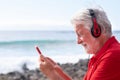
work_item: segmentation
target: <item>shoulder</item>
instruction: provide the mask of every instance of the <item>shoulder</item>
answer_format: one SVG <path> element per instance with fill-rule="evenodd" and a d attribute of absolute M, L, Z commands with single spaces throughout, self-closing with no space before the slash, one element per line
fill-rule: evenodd
<path fill-rule="evenodd" d="M 119 58 L 120 61 L 120 44 L 119 43 L 116 43 L 112 44 L 112 46 L 107 50 L 106 50 L 104 55 L 103 58 Z"/>

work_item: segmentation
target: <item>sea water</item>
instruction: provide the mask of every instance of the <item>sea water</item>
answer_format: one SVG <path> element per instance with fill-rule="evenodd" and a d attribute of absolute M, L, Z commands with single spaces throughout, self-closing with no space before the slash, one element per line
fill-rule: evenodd
<path fill-rule="evenodd" d="M 39 47 L 41 51 L 45 56 L 49 56 L 51 58 L 55 61 L 61 63 L 74 63 L 78 61 L 80 59 L 84 59 L 88 58 L 88 55 L 84 50 L 82 46 L 77 44 L 76 39 L 76 34 L 72 31 L 0 31 L 0 73 L 4 73 L 16 70 L 20 70 L 24 63 L 26 63 L 29 69 L 34 69 L 39 67 L 39 55 L 36 50 L 35 47 L 35 46 L 39 46 Z M 114 31 L 113 33 L 120 42 L 120 31 Z"/>

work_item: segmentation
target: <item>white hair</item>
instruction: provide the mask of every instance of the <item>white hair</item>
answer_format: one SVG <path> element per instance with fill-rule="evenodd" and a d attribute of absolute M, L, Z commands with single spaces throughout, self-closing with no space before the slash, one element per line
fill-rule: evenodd
<path fill-rule="evenodd" d="M 75 16 L 74 14 L 71 21 L 73 23 L 71 24 L 79 25 L 80 24 L 84 24 L 85 27 L 89 29 L 91 29 L 91 28 L 93 24 L 89 10 L 92 9 L 93 10 L 96 17 L 97 22 L 99 26 L 100 26 L 102 31 L 104 30 L 106 35 L 109 36 L 113 35 L 112 34 L 111 29 L 111 25 L 110 21 L 109 21 L 107 16 L 103 9 L 97 8 L 87 8 L 85 9 L 84 9 L 80 11 L 79 10 L 76 14 L 75 12 Z"/>

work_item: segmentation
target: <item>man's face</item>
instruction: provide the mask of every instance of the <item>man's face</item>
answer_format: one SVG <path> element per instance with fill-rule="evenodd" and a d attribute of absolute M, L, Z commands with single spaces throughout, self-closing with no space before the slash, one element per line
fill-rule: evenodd
<path fill-rule="evenodd" d="M 82 45 L 85 49 L 86 52 L 88 53 L 95 54 L 97 51 L 98 43 L 99 42 L 95 40 L 98 40 L 92 36 L 90 30 L 84 27 L 85 26 L 81 24 L 76 26 L 75 27 L 75 31 L 77 35 L 77 43 Z"/>

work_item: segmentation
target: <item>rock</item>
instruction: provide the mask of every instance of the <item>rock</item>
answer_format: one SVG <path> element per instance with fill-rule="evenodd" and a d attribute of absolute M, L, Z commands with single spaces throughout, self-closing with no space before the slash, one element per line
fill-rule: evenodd
<path fill-rule="evenodd" d="M 6 74 L 2 74 L 1 72 L 0 76 L 0 80 L 50 80 L 48 79 L 47 78 L 39 69 L 31 70 L 27 68 L 27 64 L 25 64 L 22 66 L 23 72 L 22 71 L 20 72 L 16 71 L 10 72 Z M 88 60 L 79 60 L 77 63 L 73 64 L 72 63 L 60 64 L 58 63 L 65 72 L 72 77 L 73 80 L 82 80 L 85 74 L 86 73 Z"/>

